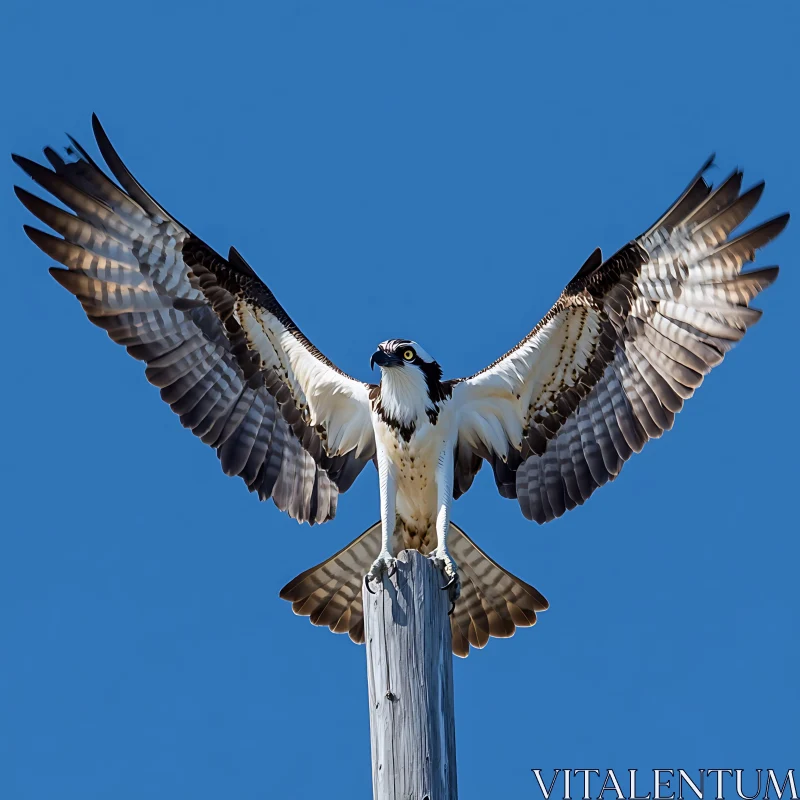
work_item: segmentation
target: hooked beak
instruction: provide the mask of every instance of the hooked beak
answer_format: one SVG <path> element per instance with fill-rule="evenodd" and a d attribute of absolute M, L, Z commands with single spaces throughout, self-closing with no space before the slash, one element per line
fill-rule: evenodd
<path fill-rule="evenodd" d="M 370 364 L 371 370 L 376 365 L 382 368 L 396 366 L 402 363 L 402 360 L 397 356 L 389 354 L 379 348 L 371 357 Z"/>

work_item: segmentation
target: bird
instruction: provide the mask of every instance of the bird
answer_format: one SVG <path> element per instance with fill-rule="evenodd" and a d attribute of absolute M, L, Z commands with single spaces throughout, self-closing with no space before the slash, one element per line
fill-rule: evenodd
<path fill-rule="evenodd" d="M 674 203 L 649 228 L 605 260 L 598 247 L 574 275 L 549 311 L 516 346 L 468 378 L 444 379 L 441 364 L 415 339 L 397 338 L 379 342 L 369 362 L 381 374 L 378 383 L 361 382 L 342 371 L 309 341 L 244 257 L 232 246 L 226 259 L 161 206 L 130 173 L 93 114 L 92 131 L 111 178 L 73 137 L 62 154 L 45 147 L 46 165 L 15 154 L 14 162 L 61 206 L 17 186 L 16 197 L 52 234 L 26 224 L 28 238 L 60 266 L 49 269 L 54 279 L 79 301 L 87 318 L 145 365 L 145 376 L 188 429 L 216 451 L 225 474 L 242 478 L 248 489 L 304 524 L 324 523 L 335 516 L 339 499 L 371 461 L 379 474 L 380 520 L 340 551 L 292 580 L 280 591 L 296 613 L 360 643 L 364 640 L 362 591 L 375 592 L 395 569 L 398 551 L 415 548 L 434 561 L 451 598 L 452 651 L 459 656 L 532 625 L 549 604 L 540 592 L 496 563 L 450 519 L 453 502 L 469 490 L 484 462 L 490 467 L 500 496 L 516 499 L 525 518 L 543 524 L 586 502 L 598 488 L 615 479 L 631 456 L 672 428 L 675 416 L 710 372 L 762 314 L 749 303 L 778 277 L 778 266 L 742 270 L 789 222 L 786 213 L 734 235 L 761 198 L 764 182 L 742 191 L 743 175 L 738 168 L 714 187 L 707 176 L 715 158 L 709 157 Z"/>

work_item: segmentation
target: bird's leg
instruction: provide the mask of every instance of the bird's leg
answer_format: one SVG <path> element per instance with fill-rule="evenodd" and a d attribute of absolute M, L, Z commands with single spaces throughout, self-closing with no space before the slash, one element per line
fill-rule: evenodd
<path fill-rule="evenodd" d="M 396 560 L 390 551 L 390 543 L 393 535 L 396 522 L 396 482 L 391 465 L 383 447 L 379 445 L 377 450 L 380 491 L 382 533 L 381 551 L 365 577 L 365 586 L 369 592 L 374 593 L 370 585 L 373 580 L 382 580 L 382 575 L 386 572 L 391 576 L 396 569 Z"/>
<path fill-rule="evenodd" d="M 449 590 L 452 604 L 451 613 L 460 594 L 460 582 L 458 574 L 458 566 L 452 558 L 447 548 L 447 538 L 449 531 L 454 465 L 452 447 L 445 447 L 440 454 L 438 461 L 436 474 L 438 509 L 436 521 L 437 541 L 437 549 L 430 555 L 437 567 L 441 569 L 447 580 L 442 588 Z"/>

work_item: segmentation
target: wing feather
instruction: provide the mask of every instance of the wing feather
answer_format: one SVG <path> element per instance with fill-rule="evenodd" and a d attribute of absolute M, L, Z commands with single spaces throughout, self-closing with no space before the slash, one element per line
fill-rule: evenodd
<path fill-rule="evenodd" d="M 647 231 L 603 263 L 597 250 L 577 273 L 548 314 L 523 341 L 483 371 L 454 383 L 452 396 L 459 404 L 459 456 L 455 481 L 465 480 L 469 455 L 491 461 L 500 495 L 517 498 L 524 515 L 541 523 L 562 515 L 619 474 L 624 463 L 650 439 L 672 428 L 675 416 L 713 368 L 762 314 L 748 304 L 777 278 L 777 266 L 742 273 L 742 268 L 787 225 L 788 214 L 769 220 L 732 239 L 728 237 L 746 220 L 763 193 L 763 182 L 742 193 L 742 173 L 736 170 L 715 189 L 704 178 L 710 159 L 667 212 Z M 510 408 L 523 423 L 521 430 L 506 421 Z"/>
<path fill-rule="evenodd" d="M 272 498 L 278 507 L 300 521 L 323 522 L 335 515 L 338 492 L 347 490 L 374 452 L 367 386 L 342 373 L 305 338 L 268 289 L 234 249 L 226 261 L 167 212 L 138 183 L 117 154 L 95 116 L 92 123 L 99 150 L 119 185 L 111 180 L 74 139 L 66 159 L 50 147 L 44 151 L 49 167 L 19 156 L 13 159 L 33 180 L 70 210 L 64 210 L 18 186 L 15 193 L 26 208 L 58 236 L 26 226 L 26 233 L 39 248 L 63 267 L 50 269 L 54 278 L 80 301 L 88 317 L 134 357 L 145 362 L 145 375 L 189 430 L 216 449 L 224 472 L 240 476 L 261 499 Z M 261 339 L 249 336 L 242 323 L 257 319 Z M 336 448 L 328 447 L 331 440 L 342 443 Z"/>

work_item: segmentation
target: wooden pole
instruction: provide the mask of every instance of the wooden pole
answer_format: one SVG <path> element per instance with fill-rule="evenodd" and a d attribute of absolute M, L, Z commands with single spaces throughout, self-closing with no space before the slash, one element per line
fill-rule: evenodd
<path fill-rule="evenodd" d="M 448 592 L 440 590 L 444 577 L 431 561 L 415 550 L 399 553 L 396 573 L 390 578 L 384 576 L 382 585 L 373 584 L 375 595 L 363 590 L 363 597 L 369 692 L 373 786 L 374 800 L 457 800 L 457 790 L 452 656 Z"/>

